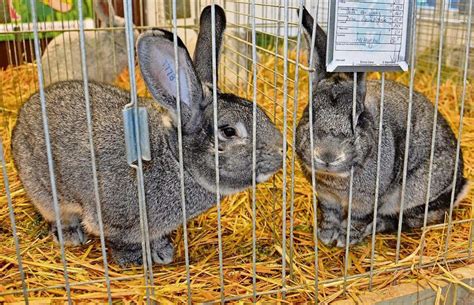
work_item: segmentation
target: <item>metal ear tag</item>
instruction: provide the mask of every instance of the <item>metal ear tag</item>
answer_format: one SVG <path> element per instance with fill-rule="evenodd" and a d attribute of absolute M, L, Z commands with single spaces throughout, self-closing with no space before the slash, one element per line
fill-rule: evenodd
<path fill-rule="evenodd" d="M 138 155 L 135 122 L 134 108 L 128 108 L 123 110 L 123 111 L 125 142 L 127 154 L 127 161 L 129 165 L 131 165 L 138 160 Z M 138 107 L 138 131 L 141 154 L 141 159 L 147 161 L 151 160 L 151 154 L 149 138 L 148 120 L 147 113 L 147 109 L 144 107 Z"/>

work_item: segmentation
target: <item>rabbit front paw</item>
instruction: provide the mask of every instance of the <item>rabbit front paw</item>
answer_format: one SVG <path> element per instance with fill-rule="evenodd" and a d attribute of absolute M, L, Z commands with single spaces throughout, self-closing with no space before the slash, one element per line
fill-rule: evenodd
<path fill-rule="evenodd" d="M 368 227 L 366 224 L 358 223 L 354 223 L 350 225 L 352 226 L 351 227 L 349 239 L 349 245 L 352 245 L 360 243 L 367 235 Z M 347 238 L 347 223 L 348 222 L 344 221 L 337 239 L 336 247 L 344 247 L 346 246 Z"/>
<path fill-rule="evenodd" d="M 88 239 L 87 235 L 84 232 L 81 224 L 79 220 L 75 220 L 68 224 L 63 224 L 61 228 L 62 235 L 63 241 L 66 246 L 76 246 L 80 245 L 85 244 Z M 50 229 L 53 236 L 55 242 L 59 243 L 59 236 L 58 229 L 55 223 L 51 223 Z"/>
<path fill-rule="evenodd" d="M 113 258 L 118 265 L 123 268 L 128 266 L 139 265 L 143 264 L 142 253 L 142 249 L 141 244 L 137 244 L 115 243 L 111 243 L 110 246 Z"/>
<path fill-rule="evenodd" d="M 337 240 L 341 232 L 341 228 L 336 223 L 322 220 L 323 221 L 318 229 L 318 236 L 321 242 L 325 244 L 325 245 L 332 246 Z"/>
<path fill-rule="evenodd" d="M 112 254 L 116 262 L 122 267 L 133 265 L 143 265 L 142 249 L 141 244 L 129 244 L 121 242 L 115 242 L 111 244 Z M 170 239 L 166 236 L 155 240 L 150 241 L 151 255 L 153 263 L 160 264 L 170 264 L 173 260 L 174 252 L 174 248 L 172 243 Z"/>
<path fill-rule="evenodd" d="M 169 237 L 165 236 L 153 241 L 151 245 L 153 262 L 159 264 L 168 264 L 172 262 L 173 260 L 174 252 L 174 248 L 172 243 Z"/>
<path fill-rule="evenodd" d="M 318 231 L 318 236 L 321 242 L 326 245 L 330 246 L 334 244 L 334 243 L 338 238 L 340 231 L 338 228 L 319 228 Z"/>

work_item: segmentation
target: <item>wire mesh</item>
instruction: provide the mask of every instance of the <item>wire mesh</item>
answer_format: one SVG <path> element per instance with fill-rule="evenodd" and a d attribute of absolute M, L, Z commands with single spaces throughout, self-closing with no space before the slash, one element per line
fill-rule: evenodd
<path fill-rule="evenodd" d="M 442 264 L 459 264 L 472 262 L 473 202 L 463 202 L 461 206 L 449 211 L 445 224 L 426 226 L 425 208 L 425 228 L 413 233 L 402 231 L 402 214 L 397 235 L 378 235 L 374 224 L 370 242 L 341 249 L 334 249 L 317 242 L 317 183 L 312 172 L 313 181 L 304 180 L 294 151 L 296 126 L 305 107 L 314 98 L 312 58 L 316 36 L 311 34 L 307 42 L 301 41 L 301 19 L 297 13 L 304 4 L 323 28 L 327 27 L 328 1 L 229 0 L 213 1 L 125 1 L 112 1 L 113 6 L 126 20 L 121 27 L 97 27 L 91 1 L 84 1 L 84 20 L 60 19 L 50 25 L 46 20 L 25 22 L 19 19 L 0 25 L 0 34 L 11 39 L 1 42 L 0 52 L 6 56 L 1 78 L 2 103 L 0 107 L 1 120 L 3 187 L 0 199 L 10 220 L 12 229 L 1 230 L 2 241 L 14 250 L 0 258 L 8 267 L 0 269 L 6 283 L 0 292 L 0 297 L 29 298 L 58 298 L 71 302 L 90 297 L 110 303 L 118 299 L 161 301 L 214 302 L 276 300 L 298 301 L 312 299 L 316 302 L 344 298 L 346 292 L 380 288 L 389 276 L 394 279 Z M 175 262 L 170 266 L 153 265 L 144 203 L 146 195 L 139 160 L 137 184 L 142 201 L 144 269 L 135 268 L 120 270 L 105 252 L 106 236 L 88 243 L 82 249 L 53 246 L 37 213 L 31 208 L 19 182 L 9 146 L 14 118 L 23 102 L 37 89 L 44 95 L 44 81 L 56 70 L 64 69 L 68 76 L 76 62 L 80 63 L 85 89 L 88 85 L 87 49 L 98 49 L 100 33 L 122 32 L 127 51 L 127 71 L 118 71 L 118 51 L 113 47 L 106 56 L 95 54 L 95 69 L 105 66 L 117 76 L 113 84 L 130 90 L 131 101 L 142 95 L 149 96 L 135 67 L 134 48 L 135 29 L 141 32 L 154 27 L 166 28 L 182 39 L 192 55 L 199 27 L 199 14 L 205 6 L 213 3 L 221 5 L 227 14 L 227 26 L 219 64 L 213 61 L 214 75 L 212 90 L 216 124 L 212 127 L 217 131 L 217 88 L 246 98 L 264 110 L 284 135 L 284 153 L 283 170 L 266 183 L 256 184 L 254 155 L 253 188 L 226 199 L 217 192 L 218 206 L 189 223 L 183 214 L 183 226 L 174 237 L 177 247 Z M 371 79 L 396 80 L 410 86 L 410 99 L 414 91 L 421 91 L 438 104 L 458 132 L 457 151 L 466 150 L 465 173 L 472 180 L 471 149 L 467 143 L 473 132 L 466 125 L 472 123 L 472 79 L 474 72 L 472 57 L 472 1 L 417 1 L 414 52 L 409 73 L 373 73 Z M 52 43 L 68 45 L 70 59 L 64 50 L 64 62 L 51 67 L 52 58 L 41 56 L 52 39 L 62 33 L 71 33 Z M 43 284 L 36 282 L 45 267 L 27 252 L 39 242 L 35 255 L 55 248 L 55 259 L 42 258 L 54 271 Z M 27 9 L 41 16 L 48 8 L 30 0 Z M 4 21 L 12 18 L 7 1 L 0 1 Z M 79 36 L 77 48 L 83 57 L 74 58 L 73 32 Z M 183 175 L 185 169 L 181 167 L 182 209 L 186 210 Z M 92 128 L 90 144 L 93 173 L 95 160 Z M 97 204 L 100 208 L 99 181 L 94 177 Z M 77 261 L 87 262 L 82 264 L 94 272 L 86 276 Z M 50 182 L 54 186 L 54 161 L 51 157 Z M 449 105 L 442 100 L 450 98 L 449 89 L 456 101 Z M 59 237 L 62 241 L 59 210 L 57 210 Z M 383 134 L 380 119 L 378 153 Z M 88 45 L 85 36 L 92 32 L 94 39 Z M 50 68 L 43 77 L 42 62 Z M 175 43 L 176 69 L 180 66 Z M 410 126 L 410 109 L 405 123 Z M 378 179 L 373 191 L 378 195 Z M 253 139 L 258 133 L 254 124 Z M 407 147 L 405 158 L 409 158 L 410 152 Z M 219 191 L 219 170 L 216 179 Z M 24 216 L 31 212 L 37 217 Z M 218 58 L 213 48 L 213 59 Z M 255 141 L 253 153 L 258 145 Z"/>

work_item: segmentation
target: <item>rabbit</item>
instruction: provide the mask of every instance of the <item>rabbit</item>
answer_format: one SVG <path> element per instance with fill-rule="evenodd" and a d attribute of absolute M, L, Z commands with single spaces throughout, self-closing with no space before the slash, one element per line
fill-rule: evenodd
<path fill-rule="evenodd" d="M 112 84 L 118 76 L 128 65 L 128 60 L 126 38 L 124 29 L 110 29 L 112 30 L 89 31 L 85 31 L 84 35 L 85 37 L 86 62 L 88 79 Z M 67 80 L 79 80 L 83 79 L 80 43 L 80 36 L 78 31 L 72 32 L 65 32 L 50 41 L 42 56 L 42 67 L 45 87 L 55 82 Z M 104 27 L 114 27 L 116 28 L 125 26 L 125 20 L 115 14 L 112 4 L 110 0 L 93 0 L 94 10 L 99 19 Z M 134 37 L 138 37 L 138 31 L 134 31 Z"/>
<path fill-rule="evenodd" d="M 143 161 L 143 170 L 152 258 L 154 263 L 165 264 L 172 262 L 174 250 L 169 236 L 182 222 L 176 99 L 176 74 L 179 73 L 182 126 L 182 138 L 186 215 L 189 220 L 214 206 L 216 199 L 214 138 L 218 136 L 219 148 L 220 193 L 225 196 L 244 190 L 252 185 L 252 126 L 256 123 L 257 139 L 256 182 L 263 182 L 282 167 L 282 135 L 264 112 L 259 107 L 253 123 L 253 103 L 230 93 L 217 92 L 218 110 L 218 133 L 214 134 L 211 41 L 211 7 L 203 9 L 194 65 L 182 41 L 178 38 L 179 71 L 175 71 L 173 33 L 160 29 L 152 29 L 140 35 L 137 42 L 137 48 L 140 70 L 153 99 L 138 98 L 138 105 L 147 109 L 150 135 L 151 161 Z M 142 264 L 140 219 L 139 215 L 136 171 L 127 164 L 122 117 L 122 110 L 130 101 L 130 94 L 111 85 L 90 81 L 89 88 L 99 190 L 104 234 L 113 258 L 121 266 Z M 65 243 L 75 245 L 85 243 L 86 234 L 99 236 L 99 227 L 94 192 L 84 99 L 84 82 L 71 80 L 53 84 L 45 89 L 50 138 L 62 227 Z M 28 196 L 50 226 L 53 233 L 57 232 L 52 196 L 41 113 L 40 95 L 36 92 L 22 107 L 12 138 L 13 157 L 21 180 Z M 223 9 L 216 5 L 216 53 L 219 53 L 226 21 Z"/>
<path fill-rule="evenodd" d="M 325 32 L 317 25 L 314 54 L 315 74 L 313 85 L 313 99 L 304 111 L 297 128 L 295 149 L 306 177 L 311 181 L 311 157 L 314 163 L 317 196 L 322 215 L 319 227 L 319 238 L 325 245 L 346 246 L 346 236 L 351 166 L 353 169 L 353 195 L 351 219 L 350 244 L 356 244 L 372 233 L 374 208 L 381 91 L 381 81 L 366 81 L 366 73 L 357 72 L 356 115 L 355 125 L 352 124 L 353 93 L 354 82 L 353 73 L 326 73 L 326 53 L 327 37 Z M 398 228 L 403 170 L 409 90 L 406 86 L 390 81 L 385 81 L 383 128 L 381 147 L 379 202 L 376 224 L 376 232 L 392 232 Z M 403 214 L 403 229 L 423 227 L 432 134 L 434 106 L 426 97 L 414 91 L 406 184 L 406 193 Z M 428 224 L 442 222 L 450 206 L 456 151 L 456 137 L 444 117 L 438 112 L 436 139 L 429 201 Z M 463 160 L 461 152 L 458 164 L 457 182 L 454 191 L 457 204 L 466 193 L 469 186 L 463 175 Z M 307 41 L 311 41 L 314 20 L 304 7 L 302 21 Z M 313 109 L 314 150 L 311 152 L 310 137 L 309 106 Z"/>

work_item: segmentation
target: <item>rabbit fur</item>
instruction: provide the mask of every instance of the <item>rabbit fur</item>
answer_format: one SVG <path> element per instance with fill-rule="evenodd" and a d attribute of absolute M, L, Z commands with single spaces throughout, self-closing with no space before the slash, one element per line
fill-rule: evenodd
<path fill-rule="evenodd" d="M 219 138 L 220 191 L 224 195 L 238 192 L 252 186 L 252 103 L 232 94 L 217 92 L 219 133 L 214 135 L 212 86 L 210 32 L 211 7 L 206 7 L 201 16 L 201 28 L 194 65 L 182 41 L 178 39 L 179 72 L 175 72 L 173 34 L 162 29 L 153 29 L 141 35 L 137 42 L 137 51 L 142 75 L 154 99 L 137 98 L 139 106 L 147 107 L 152 161 L 143 161 L 143 172 L 152 257 L 155 263 L 170 263 L 173 258 L 173 248 L 168 235 L 182 223 L 176 103 L 176 75 L 179 74 L 183 134 L 182 139 L 184 166 L 184 179 L 187 219 L 197 216 L 215 205 L 215 159 L 214 136 Z M 130 94 L 110 85 L 91 81 L 89 85 L 98 181 L 104 233 L 115 260 L 121 265 L 142 263 L 140 219 L 139 213 L 136 171 L 127 164 L 122 116 L 122 110 L 130 101 Z M 84 89 L 82 81 L 65 81 L 53 84 L 45 89 L 49 130 L 63 234 L 67 244 L 80 244 L 86 240 L 85 234 L 100 235 L 94 193 L 84 99 Z M 31 200 L 42 215 L 51 225 L 53 233 L 57 231 L 52 196 L 41 113 L 40 95 L 36 93 L 22 107 L 12 138 L 14 159 L 21 180 Z M 257 108 L 257 156 L 256 167 L 257 183 L 265 180 L 282 167 L 282 136 L 264 112 Z M 216 5 L 216 52 L 219 53 L 226 22 L 223 9 Z"/>
<path fill-rule="evenodd" d="M 124 27 L 126 22 L 123 18 L 116 15 L 110 0 L 94 0 L 94 10 L 103 27 L 122 28 L 109 30 L 89 31 L 84 32 L 85 40 L 86 62 L 88 79 L 112 84 L 118 76 L 128 65 L 128 60 L 126 38 Z M 79 31 L 63 32 L 50 41 L 42 56 L 42 68 L 45 86 L 55 82 L 67 80 L 79 80 L 83 79 Z M 134 38 L 138 37 L 138 31 L 134 31 Z"/>
<path fill-rule="evenodd" d="M 381 81 L 366 81 L 365 73 L 357 72 L 356 125 L 352 125 L 353 94 L 354 80 L 353 73 L 326 73 L 326 33 L 317 25 L 314 51 L 315 75 L 313 83 L 313 100 L 306 108 L 297 128 L 296 141 L 296 150 L 307 178 L 311 182 L 311 159 L 313 155 L 317 196 L 322 215 L 319 227 L 319 237 L 322 242 L 329 245 L 345 246 L 351 169 L 353 165 L 353 195 L 351 219 L 350 244 L 358 243 L 372 232 L 374 210 L 381 89 Z M 397 229 L 400 208 L 409 90 L 406 86 L 390 81 L 385 81 L 384 105 L 381 149 L 379 199 L 376 224 L 376 232 L 389 232 Z M 406 191 L 403 215 L 403 229 L 423 226 L 429 169 L 434 108 L 433 104 L 421 94 L 414 91 L 406 184 Z M 456 154 L 456 137 L 444 117 L 438 112 L 436 138 L 429 199 L 428 224 L 442 222 L 450 206 Z M 456 204 L 465 195 L 468 183 L 463 174 L 463 160 L 461 152 L 458 164 L 457 182 L 454 190 Z M 302 22 L 309 42 L 313 31 L 313 18 L 304 8 Z M 310 136 L 309 107 L 313 109 L 314 149 L 311 153 Z"/>

